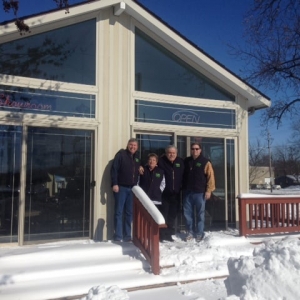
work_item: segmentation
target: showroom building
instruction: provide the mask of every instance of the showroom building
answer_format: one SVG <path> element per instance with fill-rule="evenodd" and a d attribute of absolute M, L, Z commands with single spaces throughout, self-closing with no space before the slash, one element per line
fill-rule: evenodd
<path fill-rule="evenodd" d="M 184 157 L 190 155 L 190 143 L 196 141 L 201 142 L 204 155 L 210 159 L 214 167 L 217 187 L 207 208 L 209 226 L 220 228 L 238 225 L 237 194 L 248 192 L 248 118 L 255 110 L 270 107 L 270 99 L 220 64 L 134 0 L 100 0 L 72 6 L 68 14 L 63 10 L 56 10 L 29 17 L 26 21 L 32 32 L 22 35 L 18 32 L 13 21 L 0 24 L 0 51 L 1 55 L 0 84 L 0 136 L 1 140 L 0 161 L 0 246 L 8 243 L 22 245 L 63 239 L 86 238 L 105 240 L 112 238 L 114 201 L 110 181 L 110 166 L 116 152 L 125 147 L 129 138 L 137 137 L 142 162 L 151 151 L 161 155 L 167 145 L 173 144 L 178 147 L 179 156 Z"/>

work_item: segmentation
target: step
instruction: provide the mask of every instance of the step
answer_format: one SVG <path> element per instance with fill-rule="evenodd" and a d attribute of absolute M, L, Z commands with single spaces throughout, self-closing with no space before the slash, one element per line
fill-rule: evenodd
<path fill-rule="evenodd" d="M 142 261 L 125 255 L 123 256 L 118 256 L 109 259 L 103 257 L 96 261 L 92 260 L 86 261 L 76 260 L 63 262 L 58 265 L 57 263 L 48 266 L 42 265 L 32 265 L 29 263 L 21 268 L 18 266 L 1 266 L 0 271 L 0 278 L 8 278 L 16 284 L 17 283 L 45 279 L 51 280 L 60 277 L 67 277 L 79 274 L 82 276 L 112 272 L 123 272 L 129 270 L 139 270 L 150 271 L 150 266 L 146 261 Z"/>
<path fill-rule="evenodd" d="M 143 259 L 139 249 L 134 246 L 133 243 L 125 243 L 103 242 L 94 242 L 96 243 L 86 244 L 65 245 L 59 246 L 55 245 L 39 246 L 28 246 L 20 248 L 8 248 L 0 251 L 0 263 L 1 269 L 6 266 L 12 267 L 15 265 L 19 267 L 27 266 L 27 261 L 31 261 L 32 265 L 39 264 L 42 260 L 44 267 L 56 263 L 64 263 L 70 261 L 85 261 L 90 259 L 90 257 L 100 257 L 112 258 L 118 256 L 127 255 L 134 258 Z"/>

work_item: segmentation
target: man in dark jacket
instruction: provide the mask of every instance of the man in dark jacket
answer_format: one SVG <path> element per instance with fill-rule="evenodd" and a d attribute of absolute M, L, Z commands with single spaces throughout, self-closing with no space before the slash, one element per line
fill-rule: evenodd
<path fill-rule="evenodd" d="M 164 172 L 165 176 L 166 186 L 163 192 L 162 199 L 162 211 L 167 225 L 167 229 L 161 230 L 161 239 L 168 240 L 172 241 L 172 234 L 174 234 L 174 224 L 179 210 L 182 182 L 184 170 L 184 160 L 177 156 L 177 148 L 172 145 L 168 145 L 165 150 L 165 155 L 159 159 L 158 165 Z"/>
<path fill-rule="evenodd" d="M 133 211 L 133 198 L 132 187 L 137 184 L 139 174 L 140 160 L 137 155 L 138 145 L 137 140 L 132 138 L 128 141 L 127 148 L 117 152 L 113 161 L 111 172 L 112 189 L 114 194 L 115 201 L 114 224 L 114 241 L 129 241 L 132 239 L 131 234 L 131 227 Z M 123 213 L 124 215 L 124 227 L 123 224 Z"/>
<path fill-rule="evenodd" d="M 184 203 L 183 201 L 184 215 L 186 220 L 187 234 L 186 240 L 192 240 L 196 233 L 196 241 L 200 241 L 203 239 L 204 235 L 205 207 L 206 200 L 210 199 L 211 193 L 215 188 L 215 183 L 214 172 L 210 161 L 201 154 L 201 145 L 198 143 L 192 143 L 191 148 L 191 155 L 184 160 L 185 170 L 184 168 L 183 191 L 183 195 Z M 195 219 L 194 208 L 196 208 L 196 221 Z"/>

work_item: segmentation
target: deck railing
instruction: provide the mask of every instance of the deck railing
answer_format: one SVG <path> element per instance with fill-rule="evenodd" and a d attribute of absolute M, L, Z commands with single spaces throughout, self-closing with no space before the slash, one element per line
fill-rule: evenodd
<path fill-rule="evenodd" d="M 160 274 L 159 253 L 159 228 L 165 228 L 166 226 L 164 218 L 156 207 L 143 190 L 139 186 L 135 186 L 132 190 L 134 194 L 133 229 L 133 243 L 141 250 L 143 254 L 150 264 L 152 269 L 153 274 L 158 275 Z"/>
<path fill-rule="evenodd" d="M 240 236 L 258 234 L 275 233 L 296 232 L 300 231 L 300 196 L 276 195 L 243 194 L 238 196 L 239 208 Z"/>

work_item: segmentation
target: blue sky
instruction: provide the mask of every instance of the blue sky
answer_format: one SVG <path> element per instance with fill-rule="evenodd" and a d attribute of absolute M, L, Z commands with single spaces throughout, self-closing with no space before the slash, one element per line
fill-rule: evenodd
<path fill-rule="evenodd" d="M 242 77 L 241 70 L 243 66 L 243 62 L 239 61 L 234 57 L 229 54 L 228 44 L 233 44 L 237 42 L 242 43 L 243 39 L 243 19 L 253 0 L 151 0 L 140 0 L 141 5 L 142 4 L 166 22 L 172 27 L 211 56 L 236 74 Z M 56 3 L 52 0 L 19 0 L 20 4 L 19 16 L 29 15 L 56 8 Z M 261 136 L 260 112 L 256 112 L 250 119 L 249 126 L 249 138 L 251 143 L 255 142 L 257 138 L 261 139 L 263 144 L 267 143 L 266 139 Z M 281 145 L 288 137 L 289 124 L 286 122 L 277 130 L 276 126 L 270 127 L 270 133 L 273 141 L 273 145 Z M 12 19 L 14 15 L 4 13 L 2 9 L 0 11 L 0 22 Z M 275 95 L 269 90 L 259 90 L 272 99 Z M 69 0 L 70 5 L 85 1 L 79 0 Z"/>

